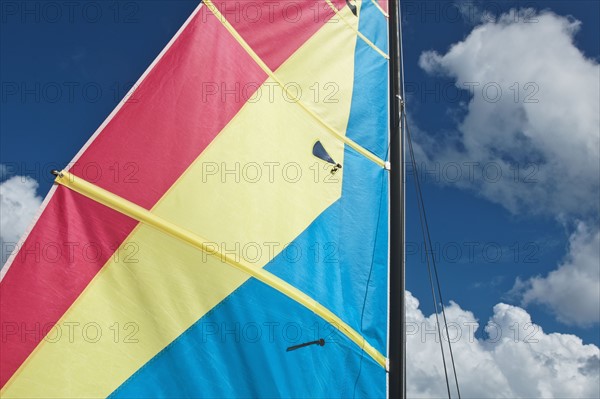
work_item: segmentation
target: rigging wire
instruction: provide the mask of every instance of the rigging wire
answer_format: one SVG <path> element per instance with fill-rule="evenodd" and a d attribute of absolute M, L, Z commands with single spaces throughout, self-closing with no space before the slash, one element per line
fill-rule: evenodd
<path fill-rule="evenodd" d="M 422 213 L 423 213 L 419 191 L 420 187 L 417 182 L 417 179 L 414 179 L 415 183 L 415 190 L 417 193 L 417 199 L 419 210 L 419 218 L 420 220 L 426 259 L 428 275 L 431 289 L 432 301 L 433 301 L 437 330 L 440 341 L 440 347 L 447 391 L 449 399 L 451 398 L 451 395 L 448 375 L 442 338 L 439 319 L 438 303 L 436 297 L 433 279 L 429 257 L 428 243 L 427 243 L 425 231 L 425 226 Z M 411 155 L 411 159 L 413 166 L 413 170 L 415 170 L 416 163 L 412 151 L 412 143 L 410 139 L 408 139 Z"/>
<path fill-rule="evenodd" d="M 414 172 L 414 179 L 415 187 L 419 209 L 419 216 L 421 224 L 428 272 L 436 316 L 436 320 L 442 355 L 448 397 L 451 398 L 450 387 L 445 357 L 439 319 L 437 302 L 432 273 L 433 268 L 437 289 L 437 293 L 441 303 L 441 307 L 446 336 L 448 339 L 449 352 L 453 371 L 454 378 L 459 399 L 461 398 L 454 357 L 453 355 L 452 346 L 449 336 L 448 326 L 442 294 L 440 281 L 434 254 L 432 242 L 426 212 L 417 166 L 412 143 L 412 138 L 410 132 L 406 113 L 402 111 L 406 133 L 406 137 L 408 144 L 412 167 Z M 430 255 L 429 250 L 431 250 L 431 265 L 429 259 Z"/>

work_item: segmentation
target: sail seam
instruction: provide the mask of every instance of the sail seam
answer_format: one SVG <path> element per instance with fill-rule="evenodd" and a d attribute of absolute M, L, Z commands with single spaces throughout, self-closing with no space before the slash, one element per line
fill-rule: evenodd
<path fill-rule="evenodd" d="M 208 241 L 192 232 L 187 230 L 156 215 L 150 211 L 111 192 L 97 186 L 66 171 L 61 171 L 56 178 L 55 182 L 129 217 L 169 235 L 194 247 L 211 256 L 218 257 L 225 263 L 253 277 L 283 294 L 318 315 L 342 333 L 363 350 L 377 363 L 385 369 L 386 365 L 386 358 L 380 352 L 367 342 L 365 338 L 330 310 L 291 284 L 264 269 L 248 265 L 238 261 L 227 255 L 214 250 L 214 248 L 207 245 Z"/>
<path fill-rule="evenodd" d="M 279 85 L 289 98 L 295 99 L 295 103 L 327 129 L 332 135 L 346 144 L 365 157 L 381 167 L 385 168 L 386 162 L 351 139 L 347 137 L 325 121 L 316 112 L 312 110 L 292 93 L 288 90 L 286 86 L 281 80 L 260 57 L 221 13 L 211 0 L 204 0 L 203 2 L 248 54 L 267 75 Z"/>
<path fill-rule="evenodd" d="M 380 49 L 369 39 L 356 28 L 351 24 L 341 15 L 339 11 L 331 1 L 332 0 L 325 0 L 329 6 L 340 19 L 345 23 L 347 27 L 353 30 L 358 36 L 361 39 L 369 46 L 384 58 L 389 61 L 389 56 L 385 52 Z"/>

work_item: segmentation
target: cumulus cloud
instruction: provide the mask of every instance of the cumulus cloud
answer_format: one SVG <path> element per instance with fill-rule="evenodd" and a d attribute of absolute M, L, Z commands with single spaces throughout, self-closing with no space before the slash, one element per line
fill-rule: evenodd
<path fill-rule="evenodd" d="M 600 321 L 599 293 L 600 289 L 598 235 L 598 221 L 600 186 L 600 69 L 598 62 L 585 56 L 575 45 L 574 38 L 582 26 L 579 21 L 547 11 L 537 12 L 531 9 L 513 10 L 496 18 L 480 18 L 484 22 L 475 27 L 465 39 L 453 45 L 443 54 L 433 51 L 423 52 L 418 63 L 429 75 L 450 77 L 457 88 L 469 91 L 468 101 L 455 106 L 456 125 L 453 130 L 432 136 L 413 128 L 418 144 L 416 152 L 421 161 L 446 165 L 477 165 L 452 182 L 506 208 L 514 214 L 549 215 L 568 225 L 577 219 L 587 221 L 578 225 L 570 240 L 570 251 L 557 269 L 546 276 L 517 281 L 512 292 L 522 300 L 521 305 L 540 304 L 551 310 L 561 322 L 573 325 L 588 326 Z"/>
<path fill-rule="evenodd" d="M 600 396 L 600 349 L 594 345 L 585 345 L 580 338 L 570 334 L 547 333 L 532 321 L 530 316 L 524 309 L 501 303 L 495 306 L 493 315 L 484 327 L 485 333 L 477 333 L 480 326 L 472 313 L 452 302 L 447 309 L 450 339 L 453 343 L 453 349 L 462 396 L 466 398 L 596 398 Z M 425 316 L 419 308 L 419 301 L 408 292 L 406 296 L 407 310 L 407 371 L 408 397 L 447 397 L 439 345 L 435 332 L 435 315 Z"/>
<path fill-rule="evenodd" d="M 531 304 L 540 304 L 547 307 L 556 315 L 558 320 L 564 323 L 584 327 L 600 322 L 600 230 L 594 230 L 581 221 L 569 240 L 569 252 L 557 269 L 551 272 L 546 276 L 537 276 L 524 281 L 517 279 L 512 292 L 520 297 L 524 306 Z"/>
<path fill-rule="evenodd" d="M 36 213 L 42 202 L 42 198 L 36 194 L 38 183 L 33 179 L 21 176 L 14 176 L 0 183 L 0 252 L 1 257 L 0 262 L 0 266 L 4 264 L 10 254 L 10 251 L 20 238 L 32 221 Z"/>
<path fill-rule="evenodd" d="M 462 179 L 458 184 L 475 192 L 515 213 L 529 213 L 586 217 L 597 213 L 600 188 L 600 91 L 600 67 L 596 61 L 586 57 L 574 44 L 574 36 L 581 27 L 581 22 L 549 12 L 518 12 L 514 11 L 475 27 L 463 41 L 454 44 L 444 55 L 430 50 L 421 55 L 419 64 L 427 73 L 452 77 L 457 88 L 470 91 L 471 96 L 466 104 L 458 105 L 462 113 L 453 132 L 430 139 L 418 135 L 419 153 L 428 162 L 454 163 L 478 162 L 481 168 L 488 167 L 474 179 Z M 528 18 L 516 17 L 526 14 Z"/>

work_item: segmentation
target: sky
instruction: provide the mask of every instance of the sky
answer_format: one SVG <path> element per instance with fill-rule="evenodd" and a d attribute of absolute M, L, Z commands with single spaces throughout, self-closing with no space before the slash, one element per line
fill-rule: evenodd
<path fill-rule="evenodd" d="M 448 317 L 462 336 L 453 344 L 462 392 L 468 397 L 599 397 L 600 387 L 600 192 L 600 3 L 593 1 L 565 1 L 425 2 L 402 2 L 406 99 L 408 115 Z M 1 84 L 0 137 L 0 179 L 2 264 L 7 255 L 4 243 L 17 242 L 53 183 L 49 171 L 67 164 L 126 93 L 198 4 L 194 0 L 168 1 L 83 2 L 71 8 L 59 2 L 55 9 L 42 2 L 1 2 L 0 27 Z M 442 370 L 431 366 L 431 359 L 439 358 L 439 346 L 428 332 L 434 321 L 413 182 L 414 171 L 409 166 L 406 191 L 407 321 L 412 329 L 408 338 L 408 383 L 411 396 L 445 396 Z"/>

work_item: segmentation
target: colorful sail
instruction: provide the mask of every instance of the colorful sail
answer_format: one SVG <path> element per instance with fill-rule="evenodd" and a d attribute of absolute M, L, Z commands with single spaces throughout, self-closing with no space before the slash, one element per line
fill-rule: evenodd
<path fill-rule="evenodd" d="M 388 76 L 386 7 L 378 1 L 312 0 L 279 3 L 204 0 L 139 81 L 129 97 L 119 105 L 65 170 L 60 172 L 37 221 L 3 269 L 0 286 L 2 330 L 0 380 L 2 398 L 157 397 L 386 397 L 388 320 Z"/>

